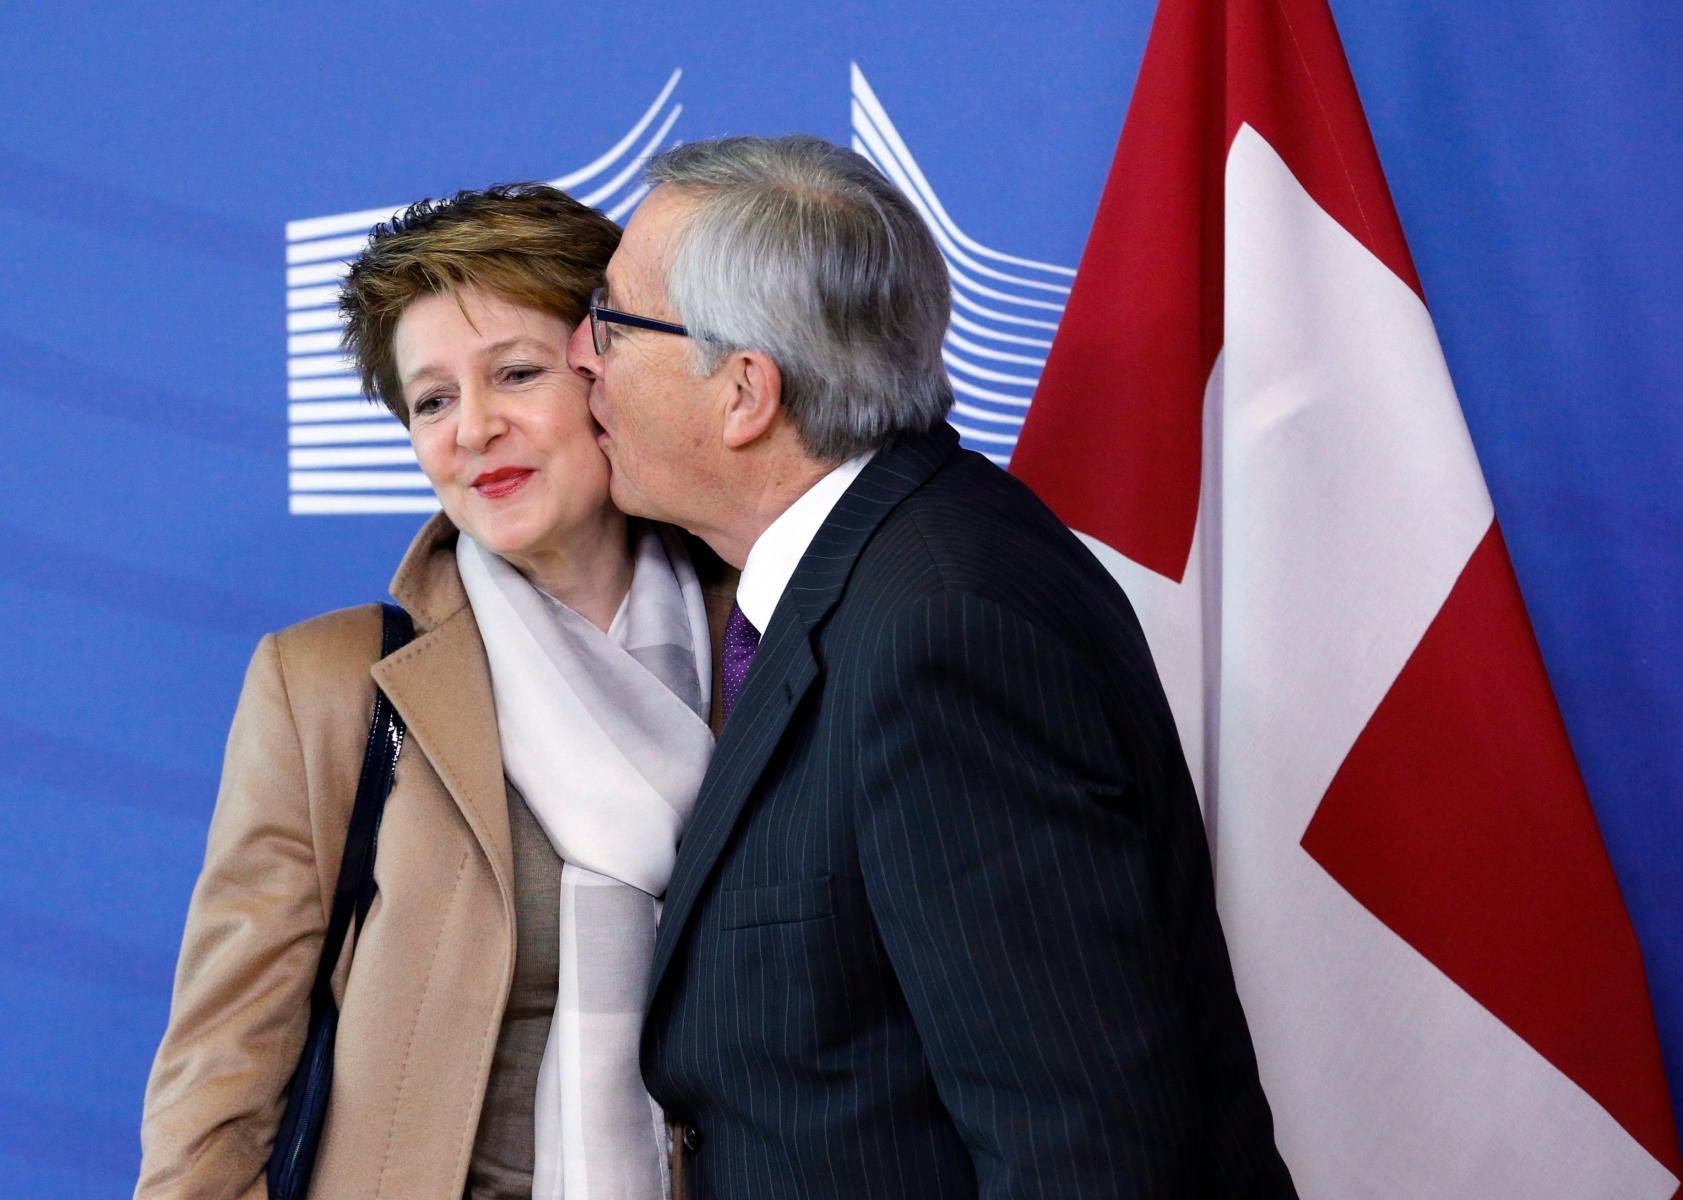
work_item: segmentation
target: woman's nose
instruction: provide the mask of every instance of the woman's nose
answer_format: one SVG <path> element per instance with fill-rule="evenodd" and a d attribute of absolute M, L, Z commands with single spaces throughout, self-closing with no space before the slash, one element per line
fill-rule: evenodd
<path fill-rule="evenodd" d="M 502 414 L 495 390 L 480 384 L 470 384 L 462 388 L 459 400 L 459 412 L 456 441 L 462 447 L 476 454 L 484 453 L 497 438 L 507 431 L 507 424 Z"/>

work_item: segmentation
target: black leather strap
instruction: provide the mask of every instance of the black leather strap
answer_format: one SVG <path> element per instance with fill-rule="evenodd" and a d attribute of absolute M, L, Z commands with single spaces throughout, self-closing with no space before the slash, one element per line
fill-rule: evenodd
<path fill-rule="evenodd" d="M 331 980 L 340 958 L 354 908 L 358 935 L 373 898 L 378 831 L 395 773 L 395 766 L 406 732 L 405 724 L 383 691 L 377 688 L 366 748 L 334 894 L 334 898 L 312 994 L 312 1008 L 331 998 Z M 408 643 L 414 636 L 411 619 L 401 607 L 382 603 L 382 659 Z"/>
<path fill-rule="evenodd" d="M 405 725 L 382 690 L 376 689 L 374 708 L 360 776 L 310 1002 L 310 1021 L 305 1044 L 288 1089 L 288 1098 L 267 1167 L 267 1183 L 270 1200 L 306 1200 L 324 1125 L 332 1081 L 338 1012 L 330 986 L 354 912 L 359 935 L 375 891 L 373 872 L 379 827 L 405 733 Z M 382 659 L 411 641 L 415 633 L 409 616 L 398 606 L 382 605 Z"/>

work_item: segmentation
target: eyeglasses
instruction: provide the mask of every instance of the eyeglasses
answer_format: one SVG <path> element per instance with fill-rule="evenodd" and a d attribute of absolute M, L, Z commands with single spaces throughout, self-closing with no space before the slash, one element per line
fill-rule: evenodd
<path fill-rule="evenodd" d="M 597 288 L 591 293 L 588 310 L 595 353 L 605 356 L 611 343 L 610 325 L 617 324 L 687 337 L 689 333 L 685 326 L 602 307 L 601 303 L 607 288 Z"/>

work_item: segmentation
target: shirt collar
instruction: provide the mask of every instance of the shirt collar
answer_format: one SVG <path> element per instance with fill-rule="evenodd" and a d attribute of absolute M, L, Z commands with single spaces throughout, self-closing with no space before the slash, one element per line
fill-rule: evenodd
<path fill-rule="evenodd" d="M 755 629 L 764 633 L 785 589 L 808 548 L 836 504 L 875 454 L 873 449 L 842 463 L 816 482 L 765 529 L 750 549 L 737 587 L 736 602 Z"/>

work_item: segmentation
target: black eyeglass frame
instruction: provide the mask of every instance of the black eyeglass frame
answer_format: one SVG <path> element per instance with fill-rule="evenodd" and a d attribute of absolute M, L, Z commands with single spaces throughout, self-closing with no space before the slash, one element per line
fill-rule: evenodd
<path fill-rule="evenodd" d="M 598 355 L 605 355 L 610 344 L 607 325 L 617 324 L 687 337 L 691 336 L 686 327 L 682 325 L 602 307 L 600 301 L 607 288 L 598 288 L 591 293 L 587 312 L 591 322 L 593 346 Z"/>

